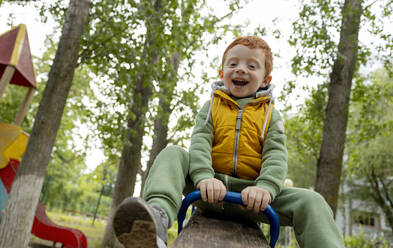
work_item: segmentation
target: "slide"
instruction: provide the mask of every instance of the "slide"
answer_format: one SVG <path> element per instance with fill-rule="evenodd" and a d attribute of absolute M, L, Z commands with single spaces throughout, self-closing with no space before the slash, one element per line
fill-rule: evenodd
<path fill-rule="evenodd" d="M 24 136 L 28 136 L 20 130 L 15 132 L 10 132 L 10 129 L 15 129 L 10 125 L 6 125 L 1 122 L 0 129 L 0 154 L 0 220 L 1 218 L 1 211 L 5 208 L 9 193 L 11 189 L 12 183 L 16 175 L 18 169 L 20 157 L 24 152 L 27 142 Z M 50 220 L 46 213 L 44 206 L 40 201 L 37 206 L 36 212 L 31 233 L 41 239 L 47 240 L 63 244 L 63 247 L 70 248 L 87 248 L 87 240 L 85 235 L 79 230 L 61 226 L 56 224 Z M 16 154 L 19 155 L 16 159 L 11 157 Z M 4 160 L 8 160 L 8 164 L 4 164 Z M 23 147 L 23 152 L 19 151 Z M 19 150 L 18 152 L 14 150 Z"/>
<path fill-rule="evenodd" d="M 60 226 L 52 222 L 46 214 L 45 207 L 40 201 L 37 206 L 36 213 L 31 233 L 42 239 L 49 240 L 54 241 L 52 242 L 60 243 L 64 245 L 64 247 L 70 247 L 87 248 L 87 240 L 85 235 L 79 230 Z"/>

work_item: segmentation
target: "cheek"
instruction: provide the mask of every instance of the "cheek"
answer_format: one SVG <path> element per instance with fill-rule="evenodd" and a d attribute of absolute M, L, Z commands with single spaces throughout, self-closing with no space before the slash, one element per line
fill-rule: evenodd
<path fill-rule="evenodd" d="M 224 73 L 222 77 L 222 79 L 227 80 L 231 80 L 231 78 L 232 76 L 230 71 L 228 71 Z"/>
<path fill-rule="evenodd" d="M 223 83 L 224 83 L 225 86 L 229 88 L 231 84 L 231 78 L 227 76 L 229 75 L 225 74 L 224 74 L 222 78 L 221 78 Z"/>
<path fill-rule="evenodd" d="M 262 83 L 263 79 L 263 77 L 258 74 L 260 73 L 253 73 L 252 76 L 253 79 L 259 83 Z"/>

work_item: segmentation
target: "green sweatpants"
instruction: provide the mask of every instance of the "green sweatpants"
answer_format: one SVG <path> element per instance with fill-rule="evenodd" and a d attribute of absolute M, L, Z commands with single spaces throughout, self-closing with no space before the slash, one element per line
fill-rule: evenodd
<path fill-rule="evenodd" d="M 332 211 L 321 195 L 313 191 L 300 188 L 288 187 L 284 187 L 271 204 L 271 206 L 276 212 L 279 218 L 281 226 L 293 226 L 297 241 L 301 247 L 308 248 L 329 248 L 344 247 L 343 239 L 334 221 Z M 170 226 L 175 219 L 180 208 L 182 199 L 182 194 L 186 194 L 196 189 L 195 188 L 188 174 L 189 168 L 189 153 L 182 148 L 177 146 L 170 146 L 162 150 L 157 157 L 151 169 L 146 182 L 144 190 L 143 197 L 149 204 L 159 206 L 166 210 L 170 220 Z M 258 222 L 269 223 L 263 213 L 256 214 L 251 211 L 242 210 L 238 205 L 232 204 L 225 204 L 222 206 L 200 202 L 196 205 L 204 209 L 208 209 L 233 216 L 240 216 L 248 218 Z M 241 192 L 245 187 L 254 185 L 254 181 L 240 179 L 221 174 L 216 174 L 216 178 L 222 180 L 226 186 L 228 191 Z"/>

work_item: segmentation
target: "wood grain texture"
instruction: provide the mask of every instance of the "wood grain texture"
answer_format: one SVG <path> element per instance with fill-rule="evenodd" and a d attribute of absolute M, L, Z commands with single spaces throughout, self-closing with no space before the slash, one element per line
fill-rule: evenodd
<path fill-rule="evenodd" d="M 236 248 L 240 247 L 257 248 L 268 248 L 269 246 L 262 232 L 256 223 L 243 223 L 227 219 L 221 216 L 214 216 L 210 213 L 202 213 L 202 210 L 197 209 L 190 219 L 189 221 L 171 247 L 172 248 L 180 248 L 184 247 L 191 248 L 210 248 L 227 247 Z"/>

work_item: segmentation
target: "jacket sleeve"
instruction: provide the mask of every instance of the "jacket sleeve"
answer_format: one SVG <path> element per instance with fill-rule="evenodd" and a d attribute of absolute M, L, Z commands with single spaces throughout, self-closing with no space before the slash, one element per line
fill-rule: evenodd
<path fill-rule="evenodd" d="M 256 180 L 256 186 L 264 189 L 268 191 L 271 196 L 273 201 L 280 192 L 284 184 L 287 172 L 287 168 L 288 154 L 286 146 L 286 136 L 284 130 L 283 122 L 279 113 L 277 110 L 273 109 L 271 120 L 268 130 L 266 138 L 263 145 L 262 158 L 262 165 L 261 169 L 260 174 Z"/>
<path fill-rule="evenodd" d="M 213 127 L 211 115 L 208 110 L 210 106 L 210 101 L 206 102 L 197 115 L 195 124 L 191 138 L 191 142 L 189 150 L 190 162 L 190 168 L 189 173 L 194 184 L 197 185 L 199 181 L 203 179 L 214 178 L 214 171 L 212 167 L 212 160 L 211 155 L 213 139 Z M 207 123 L 205 123 L 208 113 L 209 117 Z"/>

